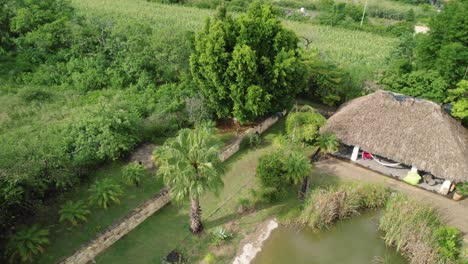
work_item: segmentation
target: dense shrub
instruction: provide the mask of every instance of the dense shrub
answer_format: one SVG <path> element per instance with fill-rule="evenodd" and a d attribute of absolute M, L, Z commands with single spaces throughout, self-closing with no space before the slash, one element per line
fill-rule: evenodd
<path fill-rule="evenodd" d="M 49 100 L 52 99 L 52 93 L 43 88 L 31 87 L 32 88 L 27 87 L 29 88 L 25 88 L 21 89 L 18 93 L 18 96 L 22 98 L 24 101 L 29 102 L 44 102 Z"/>
<path fill-rule="evenodd" d="M 431 100 L 439 103 L 444 102 L 446 97 L 446 93 L 448 86 L 444 79 L 435 71 L 414 71 L 407 74 L 398 75 L 400 74 L 389 74 L 382 79 L 381 83 L 385 85 L 387 89 L 396 92 L 411 96 L 423 98 Z"/>
<path fill-rule="evenodd" d="M 413 38 L 413 34 L 404 34 L 395 52 L 390 60 L 390 68 L 384 75 L 382 82 L 388 89 L 410 95 L 425 98 L 439 103 L 446 102 L 451 102 L 450 95 L 447 90 L 454 87 L 459 82 L 465 78 L 466 72 L 466 62 L 468 59 L 468 49 L 466 45 L 466 38 L 463 32 L 467 32 L 465 19 L 468 15 L 468 2 L 456 0 L 446 3 L 441 13 L 431 19 L 429 26 L 431 30 L 426 34 L 417 34 Z"/>
<path fill-rule="evenodd" d="M 443 258 L 447 259 L 450 261 L 455 261 L 459 259 L 461 252 L 462 245 L 463 239 L 460 231 L 454 227 L 446 226 L 442 226 L 436 230 L 435 235 L 437 239 L 439 247 L 439 255 Z"/>
<path fill-rule="evenodd" d="M 285 175 L 285 171 L 283 163 L 283 159 L 284 153 L 281 151 L 276 151 L 271 153 L 266 154 L 260 157 L 256 170 L 256 175 L 259 180 L 261 187 L 259 195 L 268 202 L 271 202 L 279 199 L 283 197 L 286 193 L 288 182 L 287 178 Z"/>
<path fill-rule="evenodd" d="M 468 126 L 468 80 L 463 80 L 458 83 L 457 88 L 448 90 L 447 102 L 451 103 L 452 105 L 451 113 L 453 116 L 462 120 L 465 125 Z"/>
<path fill-rule="evenodd" d="M 115 160 L 120 157 L 124 153 L 132 149 L 139 141 L 140 136 L 139 125 L 141 122 L 141 116 L 136 112 L 124 105 L 113 105 L 106 103 L 102 103 L 85 110 L 78 119 L 67 128 L 68 140 L 67 147 L 72 159 L 79 164 L 88 164 L 96 161 Z"/>
<path fill-rule="evenodd" d="M 362 92 L 360 87 L 352 77 L 350 73 L 332 63 L 315 58 L 312 58 L 307 61 L 308 77 L 308 83 L 305 95 L 309 98 L 321 101 L 323 103 L 330 106 L 336 106 L 353 98 L 360 96 Z"/>
<path fill-rule="evenodd" d="M 308 143 L 310 144 L 314 142 L 319 135 L 319 128 L 325 124 L 326 120 L 321 114 L 315 111 L 308 111 L 304 112 L 292 112 L 287 116 L 285 126 L 287 135 L 290 139 L 294 141 Z"/>

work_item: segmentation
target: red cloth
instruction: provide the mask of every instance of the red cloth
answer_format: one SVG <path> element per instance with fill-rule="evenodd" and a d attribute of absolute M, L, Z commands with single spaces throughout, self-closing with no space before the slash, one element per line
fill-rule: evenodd
<path fill-rule="evenodd" d="M 370 153 L 365 151 L 363 151 L 361 155 L 362 155 L 362 158 L 363 160 L 372 159 L 372 157 Z"/>

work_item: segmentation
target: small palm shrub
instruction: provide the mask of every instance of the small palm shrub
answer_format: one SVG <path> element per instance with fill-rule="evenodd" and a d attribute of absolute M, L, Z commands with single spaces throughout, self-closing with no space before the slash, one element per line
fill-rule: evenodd
<path fill-rule="evenodd" d="M 93 184 L 89 190 L 91 194 L 89 198 L 90 203 L 100 206 L 105 209 L 113 203 L 119 204 L 120 202 L 119 198 L 123 193 L 120 185 L 114 182 L 110 179 L 104 179 L 102 180 L 98 180 Z"/>
<path fill-rule="evenodd" d="M 254 210 L 254 205 L 250 199 L 246 198 L 240 198 L 238 202 L 239 206 L 238 208 L 238 212 L 242 214 L 243 213 L 245 213 L 250 212 Z"/>
<path fill-rule="evenodd" d="M 262 140 L 259 134 L 255 133 L 254 134 L 250 134 L 248 137 L 250 147 L 256 148 L 257 147 L 262 143 Z"/>
<path fill-rule="evenodd" d="M 218 228 L 212 233 L 213 239 L 213 243 L 217 245 L 219 245 L 224 242 L 230 240 L 233 236 L 233 234 L 227 231 L 223 228 Z"/>
<path fill-rule="evenodd" d="M 324 134 L 319 135 L 314 144 L 317 148 L 318 147 L 321 153 L 333 153 L 337 151 L 339 147 L 339 143 L 338 139 L 336 135 L 331 133 L 324 133 Z"/>
<path fill-rule="evenodd" d="M 123 174 L 122 174 L 124 182 L 129 185 L 134 185 L 138 187 L 140 183 L 142 178 L 147 174 L 146 170 L 143 165 L 136 163 L 132 163 L 127 165 L 123 168 Z"/>
<path fill-rule="evenodd" d="M 61 208 L 59 212 L 60 216 L 59 221 L 62 222 L 66 221 L 70 223 L 74 226 L 78 224 L 81 221 L 86 222 L 87 220 L 86 216 L 91 213 L 90 212 L 90 211 L 85 203 L 81 200 L 80 200 L 76 202 L 71 201 L 67 201 Z"/>
<path fill-rule="evenodd" d="M 20 230 L 13 235 L 9 240 L 7 247 L 7 252 L 10 258 L 10 262 L 13 263 L 17 262 L 18 260 L 22 262 L 32 262 L 35 256 L 40 255 L 44 250 L 44 246 L 49 243 L 48 237 L 49 231 L 46 229 L 42 229 L 37 225 L 33 225 L 33 226 L 26 228 Z"/>

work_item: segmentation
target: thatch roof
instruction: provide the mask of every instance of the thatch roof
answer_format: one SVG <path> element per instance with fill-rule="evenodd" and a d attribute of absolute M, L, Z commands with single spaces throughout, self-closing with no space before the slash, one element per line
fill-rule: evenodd
<path fill-rule="evenodd" d="M 372 94 L 355 99 L 342 106 L 328 121 L 324 130 L 335 133 L 342 142 L 349 145 L 357 145 L 367 151 L 396 161 L 415 166 L 419 169 L 429 172 L 438 177 L 458 181 L 468 181 L 468 131 L 435 103 L 386 91 L 379 90 Z"/>

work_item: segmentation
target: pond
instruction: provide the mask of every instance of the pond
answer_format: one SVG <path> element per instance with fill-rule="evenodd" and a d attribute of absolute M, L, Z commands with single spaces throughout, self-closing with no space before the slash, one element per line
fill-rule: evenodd
<path fill-rule="evenodd" d="M 285 227 L 279 227 L 271 233 L 270 237 L 265 241 L 261 251 L 252 262 L 254 264 L 278 264 L 282 263 L 301 264 L 318 264 L 341 263 L 353 264 L 378 263 L 387 263 L 398 264 L 409 263 L 393 248 L 387 247 L 381 238 L 382 234 L 378 230 L 379 212 L 371 212 L 337 223 L 329 229 L 321 232 L 316 232 L 306 229 L 300 231 Z"/>

